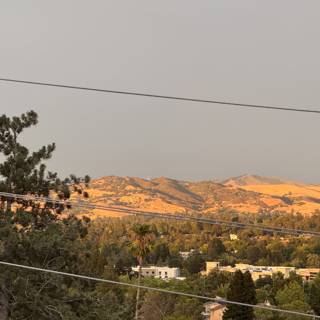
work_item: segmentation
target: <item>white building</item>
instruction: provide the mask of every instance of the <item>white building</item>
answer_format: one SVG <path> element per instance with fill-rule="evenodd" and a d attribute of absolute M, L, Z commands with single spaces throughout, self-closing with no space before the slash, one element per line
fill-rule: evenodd
<path fill-rule="evenodd" d="M 164 279 L 181 279 L 180 274 L 180 270 L 179 268 L 161 267 L 153 266 L 149 266 L 151 267 L 142 267 L 141 272 L 142 276 L 145 277 L 152 277 Z M 133 271 L 137 272 L 139 271 L 139 267 L 132 267 Z"/>
<path fill-rule="evenodd" d="M 309 281 L 314 279 L 320 272 L 320 268 L 304 268 L 296 269 L 295 267 L 281 266 L 256 266 L 248 264 L 241 263 L 235 264 L 235 267 L 229 266 L 220 266 L 219 262 L 207 261 L 206 264 L 206 271 L 201 272 L 202 275 L 208 275 L 214 270 L 229 272 L 233 273 L 239 270 L 243 272 L 250 271 L 253 281 L 278 273 L 282 273 L 284 276 L 284 278 L 288 278 L 291 272 L 295 272 L 302 277 L 304 281 Z"/>
<path fill-rule="evenodd" d="M 234 241 L 239 239 L 238 238 L 237 234 L 231 234 L 229 235 L 230 239 L 230 240 Z"/>
<path fill-rule="evenodd" d="M 196 252 L 194 251 L 196 250 L 192 249 L 189 251 L 180 251 L 179 254 L 182 258 L 182 259 L 186 260 L 187 259 L 193 254 Z"/>

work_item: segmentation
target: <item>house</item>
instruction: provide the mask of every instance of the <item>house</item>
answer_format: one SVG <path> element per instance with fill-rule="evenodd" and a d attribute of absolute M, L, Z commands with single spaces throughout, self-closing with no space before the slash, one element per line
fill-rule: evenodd
<path fill-rule="evenodd" d="M 180 251 L 179 254 L 182 258 L 184 260 L 188 259 L 190 256 L 196 252 L 194 249 L 189 250 L 191 251 Z"/>
<path fill-rule="evenodd" d="M 229 236 L 231 241 L 239 240 L 238 239 L 238 238 L 237 234 L 230 234 Z"/>
<path fill-rule="evenodd" d="M 204 275 L 208 276 L 210 272 L 216 269 L 220 270 L 218 269 L 220 268 L 220 264 L 219 262 L 207 261 L 206 264 L 206 270 L 201 272 L 202 275 Z"/>
<path fill-rule="evenodd" d="M 234 273 L 238 270 L 244 272 L 249 271 L 254 281 L 268 276 L 272 277 L 273 274 L 280 273 L 284 274 L 284 278 L 288 278 L 291 272 L 295 272 L 302 277 L 304 281 L 309 281 L 315 279 L 320 272 L 320 268 L 304 268 L 296 269 L 295 267 L 279 266 L 256 266 L 248 264 L 240 263 L 234 265 L 236 266 L 220 266 L 219 262 L 207 261 L 206 264 L 206 270 L 202 272 L 202 275 L 208 275 L 213 270 L 217 270 L 227 272 Z"/>
<path fill-rule="evenodd" d="M 180 276 L 180 270 L 179 268 L 161 267 L 154 266 L 150 266 L 148 267 L 142 267 L 141 270 L 141 275 L 144 277 L 151 277 L 163 279 L 182 279 Z M 139 271 L 139 267 L 132 267 L 133 272 L 137 272 Z"/>
<path fill-rule="evenodd" d="M 226 308 L 227 307 L 223 304 L 216 302 L 211 301 L 213 302 L 208 302 L 204 304 L 205 311 L 203 312 L 202 313 L 203 319 L 206 320 L 222 320 L 223 314 Z"/>
<path fill-rule="evenodd" d="M 320 272 L 320 268 L 299 268 L 301 269 L 297 269 L 296 272 L 299 276 L 301 276 L 304 281 L 307 281 L 314 280 Z"/>

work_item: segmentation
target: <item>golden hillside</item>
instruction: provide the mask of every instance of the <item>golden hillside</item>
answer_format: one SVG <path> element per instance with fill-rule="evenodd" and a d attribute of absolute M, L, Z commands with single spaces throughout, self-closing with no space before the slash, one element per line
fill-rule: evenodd
<path fill-rule="evenodd" d="M 186 213 L 215 212 L 221 209 L 252 213 L 267 212 L 289 212 L 310 215 L 320 208 L 320 186 L 301 184 L 281 180 L 277 178 L 272 178 L 247 175 L 229 179 L 221 183 L 210 181 L 193 182 L 183 181 L 166 178 L 158 178 L 147 180 L 142 178 L 109 176 L 98 179 L 92 181 L 89 191 L 91 203 L 102 205 L 122 207 L 128 207 L 141 210 L 165 213 Z M 93 217 L 102 216 L 119 216 L 118 213 L 94 210 L 86 213 Z"/>

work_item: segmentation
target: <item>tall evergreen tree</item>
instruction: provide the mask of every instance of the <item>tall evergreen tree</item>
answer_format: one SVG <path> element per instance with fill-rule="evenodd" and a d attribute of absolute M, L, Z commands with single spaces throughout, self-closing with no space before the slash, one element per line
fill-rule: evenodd
<path fill-rule="evenodd" d="M 320 274 L 318 274 L 318 275 L 314 281 L 310 284 L 309 295 L 309 303 L 315 313 L 315 314 L 320 315 Z"/>
<path fill-rule="evenodd" d="M 23 114 L 19 117 L 15 116 L 11 118 L 4 115 L 0 116 L 0 152 L 5 158 L 4 162 L 0 164 L 0 191 L 3 192 L 21 194 L 31 194 L 41 196 L 48 196 L 52 190 L 58 194 L 60 200 L 64 200 L 70 198 L 70 185 L 73 185 L 76 191 L 87 197 L 87 193 L 82 191 L 81 183 L 88 184 L 90 179 L 88 175 L 83 179 L 77 177 L 73 175 L 63 180 L 59 179 L 57 174 L 46 170 L 46 166 L 44 162 L 50 159 L 56 147 L 55 143 L 41 147 L 38 151 L 30 152 L 26 146 L 22 145 L 19 141 L 20 135 L 27 129 L 38 124 L 38 115 L 33 110 Z M 1 206 L 3 209 L 5 204 L 10 212 L 12 203 L 18 204 L 20 208 L 26 209 L 31 207 L 40 209 L 39 204 L 30 201 L 1 197 Z M 41 206 L 42 209 L 52 208 L 52 205 L 48 203 Z"/>
<path fill-rule="evenodd" d="M 234 301 L 251 304 L 257 304 L 256 295 L 253 281 L 249 272 L 243 273 L 239 270 L 235 272 L 235 273 L 231 281 L 229 289 L 227 295 L 228 300 Z M 253 308 L 243 306 L 233 305 L 228 305 L 228 306 L 223 316 L 223 320 L 239 320 L 237 319 L 246 320 L 251 320 L 255 319 L 254 312 Z"/>
<path fill-rule="evenodd" d="M 195 252 L 194 252 L 183 262 L 183 266 L 187 271 L 190 275 L 199 273 L 200 271 L 204 269 L 205 261 L 201 254 L 197 251 Z"/>
<path fill-rule="evenodd" d="M 308 313 L 311 311 L 311 307 L 308 305 L 307 296 L 304 291 L 304 289 L 302 285 L 295 281 L 292 281 L 285 285 L 283 289 L 279 290 L 276 295 L 276 302 L 279 308 L 283 309 L 292 310 Z M 283 314 L 280 319 L 287 320 L 302 320 L 306 318 L 303 316 L 287 315 Z"/>
<path fill-rule="evenodd" d="M 208 248 L 207 253 L 208 259 L 212 259 L 210 260 L 216 259 L 223 253 L 226 251 L 225 247 L 222 241 L 218 238 L 213 238 L 208 244 Z"/>
<path fill-rule="evenodd" d="M 33 200 L 22 200 L 6 196 L 0 198 L 0 259 L 9 262 L 26 264 L 38 267 L 45 267 L 70 272 L 79 273 L 85 265 L 84 260 L 88 251 L 80 249 L 81 240 L 86 234 L 88 219 L 78 219 L 72 215 L 59 215 L 68 205 L 45 203 Z M 0 153 L 4 158 L 4 162 L 0 164 L 0 192 L 46 196 L 53 192 L 59 200 L 67 200 L 70 196 L 71 188 L 87 197 L 82 187 L 89 182 L 89 176 L 81 179 L 73 175 L 63 180 L 59 179 L 56 173 L 47 172 L 44 162 L 50 159 L 55 149 L 55 143 L 44 146 L 37 151 L 31 153 L 27 147 L 21 144 L 19 139 L 24 130 L 36 125 L 38 121 L 38 116 L 33 110 L 17 117 L 0 116 Z M 80 281 L 72 281 L 58 277 L 51 277 L 47 275 L 1 267 L 0 278 L 0 320 L 15 319 L 78 319 L 79 310 L 88 300 L 83 295 L 83 286 L 88 285 Z"/>

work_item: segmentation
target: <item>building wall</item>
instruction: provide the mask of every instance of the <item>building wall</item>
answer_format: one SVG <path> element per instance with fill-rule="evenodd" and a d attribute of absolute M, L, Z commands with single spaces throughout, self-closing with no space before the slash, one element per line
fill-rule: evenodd
<path fill-rule="evenodd" d="M 293 267 L 277 266 L 256 266 L 245 264 L 240 263 L 235 265 L 235 267 L 228 266 L 224 266 L 220 267 L 218 262 L 207 261 L 206 264 L 206 271 L 201 274 L 207 275 L 213 270 L 217 268 L 219 271 L 223 271 L 233 273 L 239 270 L 243 272 L 249 271 L 251 274 L 254 281 L 260 278 L 266 277 L 267 276 L 271 276 L 276 273 L 282 273 L 285 278 L 289 278 L 290 272 L 295 272 L 302 277 L 305 281 L 309 281 L 314 279 L 320 272 L 320 268 L 307 268 L 297 269 Z"/>
<path fill-rule="evenodd" d="M 224 314 L 225 307 L 217 309 L 211 311 L 210 318 L 208 319 L 213 320 L 222 320 L 223 318 L 223 312 Z"/>
<path fill-rule="evenodd" d="M 178 268 L 160 267 L 154 266 L 150 266 L 152 267 L 142 267 L 141 272 L 142 276 L 145 277 L 152 277 L 164 279 L 174 279 L 180 277 L 180 269 Z M 132 267 L 132 270 L 138 272 L 139 268 L 137 267 Z"/>
<path fill-rule="evenodd" d="M 222 320 L 223 315 L 224 311 L 226 308 L 226 306 L 216 302 L 208 302 L 204 304 L 205 311 L 201 314 L 204 318 L 204 320 Z"/>
<path fill-rule="evenodd" d="M 206 262 L 206 273 L 207 275 L 212 271 L 215 269 L 219 268 L 220 264 L 219 262 L 213 262 L 210 261 Z"/>
<path fill-rule="evenodd" d="M 180 277 L 180 269 L 178 268 L 160 267 L 156 267 L 156 277 L 158 277 L 164 279 L 173 279 L 179 277 Z"/>
<path fill-rule="evenodd" d="M 304 281 L 307 281 L 314 280 L 320 272 L 320 268 L 305 268 L 301 269 L 297 269 L 296 272 L 298 275 L 302 277 Z"/>

